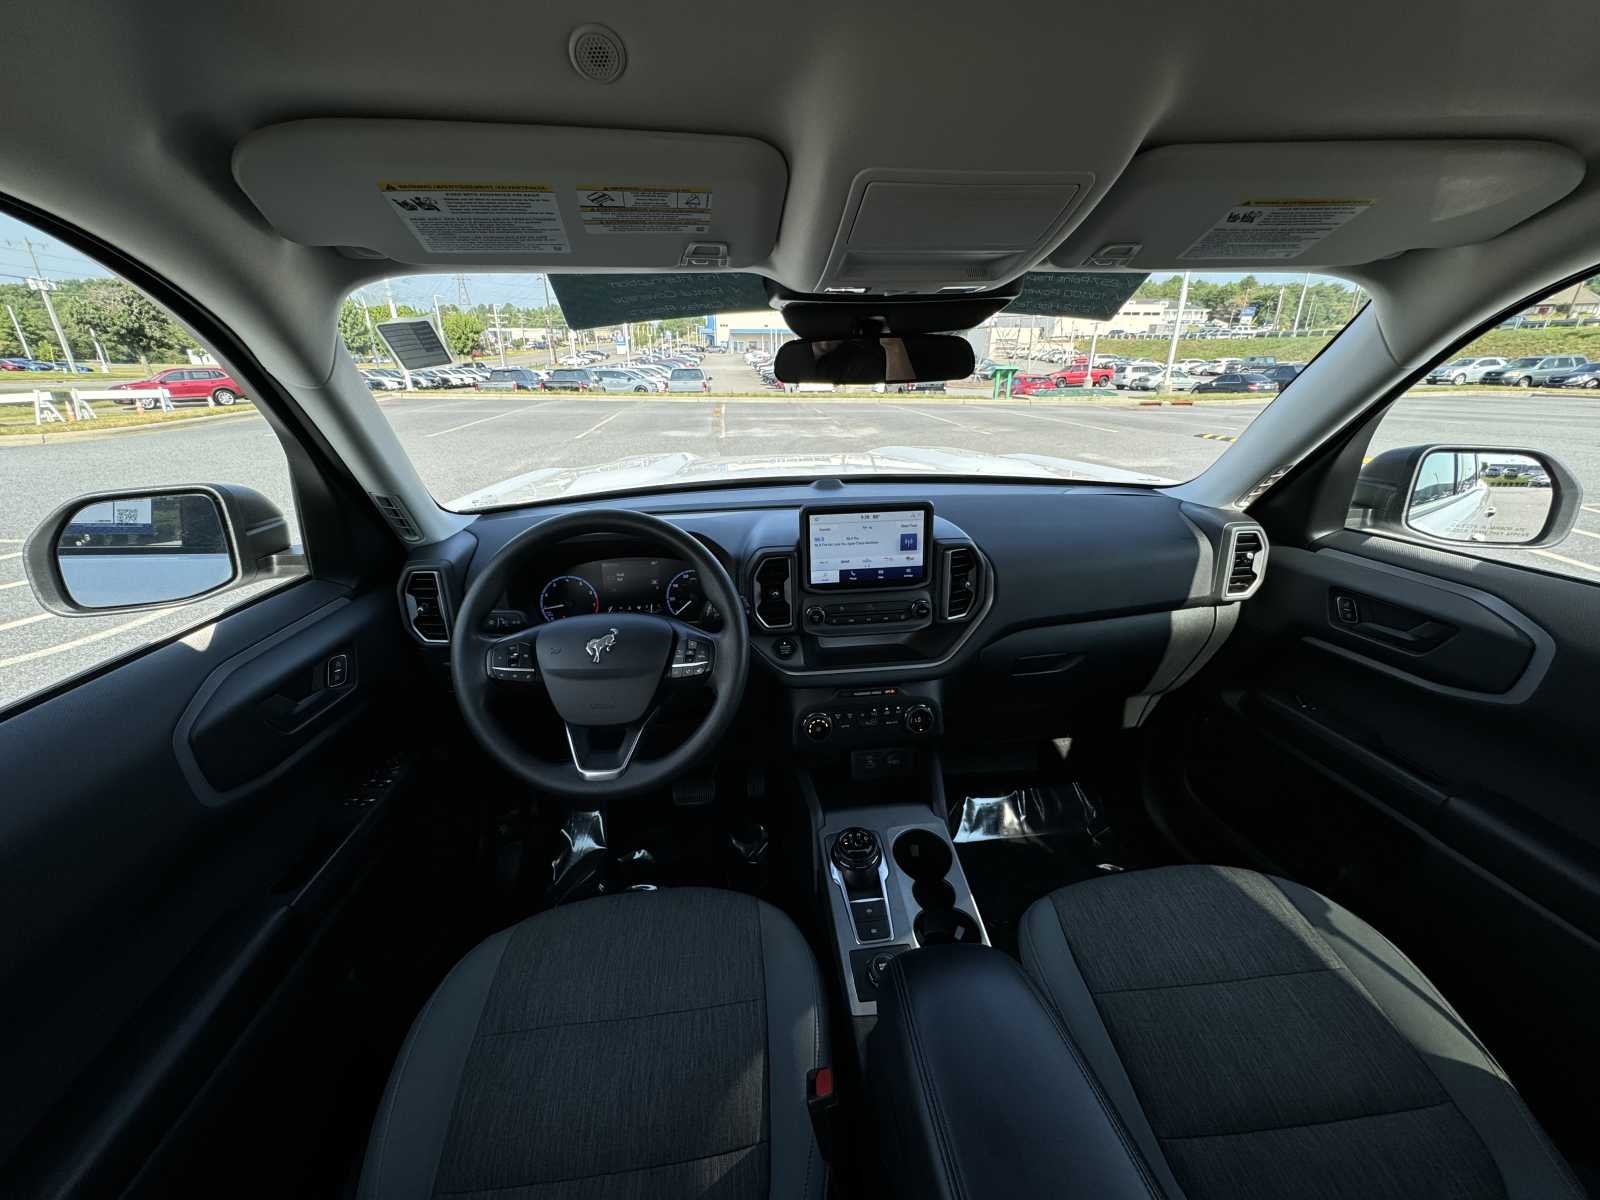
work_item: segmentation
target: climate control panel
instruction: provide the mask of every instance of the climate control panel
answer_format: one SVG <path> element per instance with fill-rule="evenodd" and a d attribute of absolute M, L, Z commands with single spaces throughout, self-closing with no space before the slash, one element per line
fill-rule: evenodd
<path fill-rule="evenodd" d="M 798 717 L 798 741 L 813 745 L 838 745 L 845 746 L 916 740 L 929 737 L 940 730 L 940 713 L 936 702 L 894 686 L 841 690 L 824 701 L 808 706 Z"/>

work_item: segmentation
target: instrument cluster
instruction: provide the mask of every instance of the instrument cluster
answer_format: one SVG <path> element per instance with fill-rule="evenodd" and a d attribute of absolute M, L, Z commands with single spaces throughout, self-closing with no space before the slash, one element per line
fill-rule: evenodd
<path fill-rule="evenodd" d="M 599 613 L 649 613 L 665 615 L 691 623 L 708 624 L 717 622 L 717 612 L 704 596 L 696 569 L 680 559 L 632 556 L 577 564 L 543 582 L 535 606 L 540 621 L 549 622 L 576 615 Z"/>

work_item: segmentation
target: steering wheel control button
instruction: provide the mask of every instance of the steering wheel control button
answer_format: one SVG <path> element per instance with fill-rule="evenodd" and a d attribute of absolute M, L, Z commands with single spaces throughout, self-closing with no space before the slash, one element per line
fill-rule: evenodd
<path fill-rule="evenodd" d="M 703 676 L 709 674 L 712 665 L 709 639 L 702 637 L 682 637 L 676 644 L 669 670 L 671 678 L 687 678 Z"/>
<path fill-rule="evenodd" d="M 533 648 L 529 643 L 517 641 L 500 643 L 491 647 L 487 656 L 487 674 L 497 681 L 512 683 L 531 683 L 537 681 L 538 675 Z"/>

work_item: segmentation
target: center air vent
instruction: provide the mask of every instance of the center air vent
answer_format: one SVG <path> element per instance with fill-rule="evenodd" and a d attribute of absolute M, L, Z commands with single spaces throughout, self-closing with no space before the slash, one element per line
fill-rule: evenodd
<path fill-rule="evenodd" d="M 791 629 L 793 622 L 792 593 L 793 555 L 775 555 L 758 560 L 753 575 L 755 595 L 754 612 L 760 625 L 769 630 Z"/>
<path fill-rule="evenodd" d="M 1243 600 L 1254 594 L 1262 583 L 1267 554 L 1267 546 L 1264 534 L 1259 528 L 1246 526 L 1227 529 L 1225 537 L 1225 558 L 1228 574 L 1223 590 L 1223 600 Z"/>
<path fill-rule="evenodd" d="M 449 640 L 449 622 L 446 597 L 444 593 L 441 573 L 435 570 L 414 569 L 408 573 L 402 586 L 403 605 L 408 626 L 419 640 L 428 644 L 446 644 Z"/>
<path fill-rule="evenodd" d="M 971 616 L 978 596 L 979 570 L 976 552 L 971 547 L 954 547 L 944 551 L 944 619 L 952 621 L 964 620 Z"/>

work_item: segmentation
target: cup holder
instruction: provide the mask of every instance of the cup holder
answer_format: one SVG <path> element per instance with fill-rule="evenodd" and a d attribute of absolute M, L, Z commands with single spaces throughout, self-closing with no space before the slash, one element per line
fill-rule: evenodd
<path fill-rule="evenodd" d="M 953 854 L 948 841 L 929 830 L 912 829 L 903 833 L 896 839 L 893 849 L 894 860 L 900 870 L 917 883 L 942 881 L 953 864 Z"/>
<path fill-rule="evenodd" d="M 916 880 L 913 887 L 913 897 L 920 909 L 927 910 L 947 910 L 954 907 L 956 899 L 955 889 L 943 879 Z"/>
<path fill-rule="evenodd" d="M 974 919 L 963 911 L 953 908 L 939 909 L 925 909 L 920 912 L 913 923 L 913 932 L 919 946 L 977 943 L 981 942 L 979 927 Z"/>

